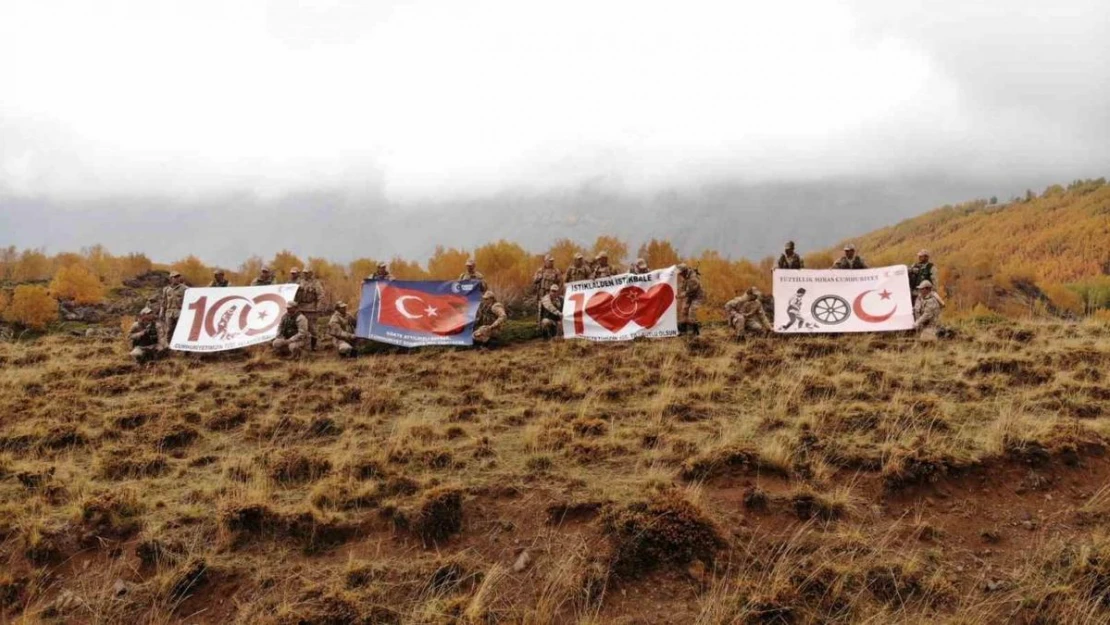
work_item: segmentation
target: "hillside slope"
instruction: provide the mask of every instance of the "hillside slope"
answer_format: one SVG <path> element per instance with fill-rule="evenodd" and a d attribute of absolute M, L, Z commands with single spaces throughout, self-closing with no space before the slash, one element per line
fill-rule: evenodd
<path fill-rule="evenodd" d="M 1065 188 L 1058 185 L 1051 186 L 1039 197 L 1031 194 L 1024 199 L 1002 204 L 977 201 L 941 208 L 870 233 L 853 240 L 870 264 L 911 263 L 919 249 L 928 249 L 940 269 L 943 288 L 958 305 L 993 304 L 1010 289 L 1036 284 L 1060 308 L 1079 311 L 1086 302 L 1089 308 L 1105 306 L 1105 301 L 1095 301 L 1110 282 L 1106 277 L 1110 272 L 1110 187 L 1104 179 L 1077 181 Z"/>

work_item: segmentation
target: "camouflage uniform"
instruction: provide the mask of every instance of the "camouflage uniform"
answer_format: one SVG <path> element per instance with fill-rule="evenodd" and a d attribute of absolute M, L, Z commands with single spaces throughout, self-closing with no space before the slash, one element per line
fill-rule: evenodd
<path fill-rule="evenodd" d="M 388 270 L 388 266 L 384 263 L 379 263 L 376 272 L 367 278 L 366 280 L 373 281 L 392 281 L 395 279 Z"/>
<path fill-rule="evenodd" d="M 736 332 L 737 338 L 743 337 L 747 330 L 760 330 L 764 332 L 770 332 L 772 327 L 760 300 L 758 291 L 751 289 L 746 293 L 730 300 L 724 305 L 730 327 Z"/>
<path fill-rule="evenodd" d="M 845 254 L 833 264 L 833 269 L 847 270 L 866 269 L 866 265 L 861 257 L 857 253 L 856 255 L 854 246 L 850 245 L 844 248 Z M 850 258 L 847 252 L 852 252 L 853 254 Z"/>
<path fill-rule="evenodd" d="M 311 339 L 310 343 L 311 349 L 315 350 L 317 342 L 317 328 L 320 308 L 323 304 L 325 293 L 321 280 L 315 278 L 312 271 L 306 271 L 300 281 L 295 297 L 301 312 L 308 319 Z"/>
<path fill-rule="evenodd" d="M 251 286 L 265 286 L 272 285 L 274 281 L 273 274 L 267 270 L 265 268 L 260 275 L 251 281 Z"/>
<path fill-rule="evenodd" d="M 297 310 L 295 306 L 290 306 L 280 321 L 278 336 L 272 343 L 273 350 L 276 354 L 284 356 L 300 357 L 311 338 L 308 321 L 306 317 Z"/>
<path fill-rule="evenodd" d="M 616 268 L 609 264 L 607 254 L 601 253 L 595 259 L 595 263 L 591 275 L 591 279 L 598 279 L 610 277 L 620 273 Z"/>
<path fill-rule="evenodd" d="M 178 322 L 183 304 L 183 299 L 187 286 L 182 282 L 172 283 L 163 288 L 159 302 L 159 316 L 164 324 L 168 335 L 172 337 Z"/>
<path fill-rule="evenodd" d="M 628 273 L 633 274 L 641 275 L 650 273 L 650 270 L 645 260 L 643 259 L 636 259 L 638 260 L 629 267 Z"/>
<path fill-rule="evenodd" d="M 916 294 L 917 289 L 922 283 L 927 281 L 934 285 L 937 283 L 935 266 L 929 259 L 929 254 L 923 249 L 918 255 L 919 261 L 912 265 L 909 270 L 909 281 L 911 289 Z"/>
<path fill-rule="evenodd" d="M 346 312 L 346 305 L 341 303 L 337 305 L 336 309 L 327 324 L 328 334 L 332 339 L 339 355 L 344 356 L 353 355 L 354 351 L 353 345 L 356 339 L 354 332 L 355 328 L 355 319 Z"/>
<path fill-rule="evenodd" d="M 919 286 L 921 292 L 914 305 L 915 328 L 918 332 L 921 341 L 936 341 L 938 326 L 943 304 L 937 295 L 933 292 L 931 283 L 926 281 Z"/>
<path fill-rule="evenodd" d="M 777 268 L 782 269 L 804 269 L 804 261 L 796 252 L 795 254 L 793 245 L 788 245 L 783 254 L 781 254 L 777 261 Z"/>
<path fill-rule="evenodd" d="M 496 298 L 492 291 L 485 291 L 475 317 L 473 336 L 473 342 L 481 344 L 485 344 L 498 335 L 500 330 L 507 318 L 507 314 L 504 307 Z"/>
<path fill-rule="evenodd" d="M 690 330 L 696 335 L 700 334 L 700 325 L 697 321 L 697 313 L 704 299 L 704 294 L 697 271 L 684 265 L 679 265 L 679 275 L 683 280 L 679 290 L 679 309 L 678 320 L 680 332 Z"/>
<path fill-rule="evenodd" d="M 468 263 L 465 271 L 458 278 L 459 281 L 477 281 L 479 291 L 483 293 L 488 290 L 488 286 L 485 281 L 482 273 L 477 271 L 472 263 Z"/>
<path fill-rule="evenodd" d="M 564 278 L 564 284 L 577 281 L 589 280 L 592 276 L 592 269 L 589 265 L 585 263 L 581 255 L 576 255 L 573 264 L 567 268 Z"/>
<path fill-rule="evenodd" d="M 213 279 L 208 286 L 211 287 L 218 287 L 225 288 L 229 286 L 229 281 L 227 280 L 223 271 L 219 271 L 214 273 Z"/>
<path fill-rule="evenodd" d="M 545 338 L 553 338 L 562 334 L 562 319 L 563 299 L 557 286 L 553 286 L 540 302 L 540 328 L 541 332 Z"/>
<path fill-rule="evenodd" d="M 129 330 L 129 339 L 132 349 L 129 355 L 140 363 L 148 361 L 166 354 L 168 343 L 165 325 L 155 317 L 151 309 L 144 309 L 140 320 L 133 323 Z"/>

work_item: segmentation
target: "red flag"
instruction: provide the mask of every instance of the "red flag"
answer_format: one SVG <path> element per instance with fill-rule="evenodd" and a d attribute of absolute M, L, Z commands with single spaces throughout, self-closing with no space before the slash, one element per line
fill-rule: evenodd
<path fill-rule="evenodd" d="M 385 284 L 380 290 L 378 322 L 388 326 L 441 335 L 449 335 L 463 332 L 467 323 L 467 299 L 464 295 L 454 294 L 435 294 L 413 289 L 408 289 Z"/>

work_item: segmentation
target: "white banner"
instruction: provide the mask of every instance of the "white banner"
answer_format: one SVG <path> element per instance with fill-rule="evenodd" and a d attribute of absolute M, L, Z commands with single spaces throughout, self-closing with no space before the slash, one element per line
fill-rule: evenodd
<path fill-rule="evenodd" d="M 895 331 L 913 329 L 914 322 L 907 268 L 903 265 L 857 270 L 774 270 L 773 289 L 775 309 L 774 319 L 775 331 L 779 333 L 829 333 Z"/>
<path fill-rule="evenodd" d="M 292 300 L 298 287 L 295 283 L 265 286 L 210 288 L 188 288 L 184 294 L 181 316 L 173 335 L 170 346 L 172 350 L 198 352 L 212 352 L 230 350 L 272 341 L 277 336 L 279 323 L 285 312 L 286 302 Z"/>
<path fill-rule="evenodd" d="M 582 338 L 595 341 L 614 341 L 629 340 L 642 336 L 654 338 L 677 336 L 677 271 L 674 266 L 644 274 L 623 274 L 606 278 L 567 283 L 563 307 L 563 326 L 565 339 Z"/>

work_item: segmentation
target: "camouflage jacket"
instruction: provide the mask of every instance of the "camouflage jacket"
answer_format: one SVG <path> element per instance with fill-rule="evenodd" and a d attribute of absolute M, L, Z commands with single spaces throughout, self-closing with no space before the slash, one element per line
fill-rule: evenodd
<path fill-rule="evenodd" d="M 460 281 L 477 281 L 479 291 L 483 293 L 489 288 L 484 280 L 484 276 L 481 272 L 475 271 L 473 273 L 469 272 L 465 272 L 460 275 L 458 279 Z"/>
<path fill-rule="evenodd" d="M 696 271 L 691 271 L 690 275 L 684 279 L 680 287 L 679 297 L 690 302 L 695 302 L 703 299 L 704 295 L 699 276 Z"/>
<path fill-rule="evenodd" d="M 929 293 L 928 296 L 919 297 L 914 305 L 915 327 L 918 330 L 935 326 L 939 323 L 940 316 L 943 305 L 935 293 Z"/>
<path fill-rule="evenodd" d="M 789 255 L 784 253 L 778 258 L 777 265 L 778 269 L 804 269 L 804 261 L 797 253 Z"/>
<path fill-rule="evenodd" d="M 924 281 L 928 281 L 936 287 L 937 283 L 935 265 L 930 262 L 922 263 L 918 262 L 911 266 L 909 270 L 909 280 L 911 289 L 916 289 L 919 284 Z"/>
<path fill-rule="evenodd" d="M 480 305 L 476 314 L 474 327 L 479 328 L 484 326 L 488 326 L 492 329 L 498 328 L 507 320 L 507 314 L 503 305 L 499 302 L 488 303 L 484 300 Z"/>
<path fill-rule="evenodd" d="M 581 265 L 571 265 L 566 269 L 564 283 L 587 280 L 591 279 L 592 274 L 592 270 L 590 266 L 583 262 Z"/>
<path fill-rule="evenodd" d="M 230 282 L 226 279 L 221 281 L 216 279 L 213 279 L 208 286 L 210 287 L 228 287 Z"/>
<path fill-rule="evenodd" d="M 302 305 L 304 309 L 314 312 L 324 299 L 324 289 L 322 283 L 319 279 L 313 279 L 311 280 L 301 280 L 295 295 L 295 301 Z"/>
<path fill-rule="evenodd" d="M 642 270 L 635 265 L 630 265 L 627 273 L 641 275 L 647 274 L 651 272 L 650 268 L 646 268 L 642 269 Z"/>
<path fill-rule="evenodd" d="M 355 321 L 353 317 L 338 310 L 333 313 L 327 324 L 328 335 L 336 339 L 347 341 L 353 340 L 357 337 L 353 334 L 355 327 Z"/>
<path fill-rule="evenodd" d="M 538 293 L 542 294 L 546 294 L 550 286 L 554 284 L 562 287 L 562 276 L 556 268 L 540 267 L 533 276 L 533 283 L 536 288 Z"/>
<path fill-rule="evenodd" d="M 366 279 L 374 281 L 392 281 L 395 279 L 389 271 L 383 273 L 377 272 Z"/>
<path fill-rule="evenodd" d="M 847 256 L 843 256 L 834 263 L 833 268 L 845 270 L 850 269 L 867 269 L 866 265 L 863 259 L 858 255 L 853 256 L 850 260 Z"/>
<path fill-rule="evenodd" d="M 297 313 L 295 317 L 291 313 L 287 312 L 281 319 L 279 327 L 279 337 L 288 340 L 307 340 L 310 335 L 308 320 L 303 314 Z"/>
<path fill-rule="evenodd" d="M 161 321 L 155 320 L 148 323 L 137 321 L 132 324 L 129 330 L 129 339 L 132 347 L 152 347 L 165 348 L 168 344 L 165 325 Z"/>
<path fill-rule="evenodd" d="M 540 302 L 540 316 L 543 318 L 559 321 L 562 319 L 563 298 L 558 296 L 553 297 L 549 294 L 542 298 Z"/>
<path fill-rule="evenodd" d="M 267 286 L 273 284 L 273 277 L 268 278 L 264 278 L 260 276 L 251 281 L 251 286 Z"/>
<path fill-rule="evenodd" d="M 591 277 L 593 279 L 597 279 L 609 277 L 616 275 L 619 275 L 619 271 L 611 264 L 602 265 L 598 264 L 594 266 Z"/>
<path fill-rule="evenodd" d="M 179 317 L 183 303 L 184 294 L 187 287 L 184 283 L 174 285 L 169 285 L 163 288 L 159 305 L 159 313 L 163 318 L 168 317 Z"/>

